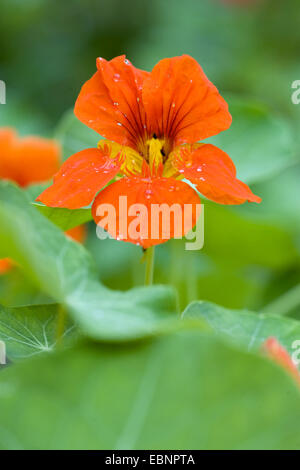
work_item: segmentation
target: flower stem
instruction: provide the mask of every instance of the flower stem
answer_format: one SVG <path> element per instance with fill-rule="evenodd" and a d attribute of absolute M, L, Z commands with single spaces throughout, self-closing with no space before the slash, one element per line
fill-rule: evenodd
<path fill-rule="evenodd" d="M 263 313 L 272 313 L 282 315 L 288 314 L 294 309 L 300 305 L 300 284 L 294 287 L 288 291 L 278 298 L 274 300 L 269 304 L 263 308 Z"/>
<path fill-rule="evenodd" d="M 145 255 L 145 260 L 146 264 L 145 269 L 145 286 L 152 285 L 153 283 L 154 263 L 155 246 L 152 246 L 146 250 Z"/>

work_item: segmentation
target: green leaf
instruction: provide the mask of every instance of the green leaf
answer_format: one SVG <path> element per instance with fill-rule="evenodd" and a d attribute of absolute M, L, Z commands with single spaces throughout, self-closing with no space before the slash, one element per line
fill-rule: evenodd
<path fill-rule="evenodd" d="M 1 416 L 0 445 L 2 449 L 201 449 L 300 449 L 300 394 L 295 384 L 281 369 L 267 359 L 233 349 L 195 329 L 161 337 L 153 341 L 118 346 L 89 344 L 33 359 L 5 370 L 0 375 L 0 412 Z"/>
<path fill-rule="evenodd" d="M 64 208 L 54 208 L 48 207 L 38 203 L 34 203 L 33 206 L 39 210 L 41 214 L 47 218 L 56 225 L 64 231 L 66 231 L 83 224 L 93 220 L 91 212 L 91 209 L 78 209 L 72 210 Z"/>
<path fill-rule="evenodd" d="M 177 298 L 173 289 L 167 286 L 157 286 L 146 289 L 140 287 L 124 293 L 109 290 L 99 283 L 94 264 L 90 256 L 83 246 L 69 239 L 54 225 L 29 204 L 25 196 L 20 189 L 6 182 L 0 182 L 0 216 L 1 220 L 0 241 L 0 256 L 12 258 L 22 266 L 26 274 L 44 292 L 56 301 L 65 305 L 74 319 L 86 334 L 96 339 L 117 340 L 126 340 L 144 337 L 170 327 L 177 318 Z M 104 239 L 98 243 L 105 243 Z"/>
<path fill-rule="evenodd" d="M 56 304 L 47 304 L 49 305 L 31 306 L 27 306 L 15 308 L 5 308 L 0 305 L 0 340 L 5 341 L 7 357 L 11 360 L 15 361 L 53 350 L 56 344 L 57 337 L 58 315 L 60 307 Z M 66 344 L 66 340 L 73 336 L 75 326 L 69 320 L 65 326 L 63 335 L 64 339 L 64 344 Z"/>
<path fill-rule="evenodd" d="M 233 342 L 250 350 L 257 350 L 268 337 L 276 337 L 281 344 L 292 354 L 295 350 L 293 347 L 293 342 L 300 339 L 300 322 L 292 319 L 272 314 L 261 314 L 243 310 L 230 310 L 214 304 L 213 303 L 197 301 L 190 304 L 183 313 L 183 318 L 188 319 L 194 319 L 205 320 L 212 329 L 219 335 L 228 339 Z"/>
<path fill-rule="evenodd" d="M 247 216 L 237 208 L 231 208 L 222 206 L 206 200 L 204 204 L 205 210 L 205 243 L 202 253 L 208 254 L 212 258 L 218 263 L 223 262 L 227 270 L 233 266 L 262 266 L 269 267 L 273 269 L 281 269 L 295 262 L 299 255 L 292 236 L 281 227 L 275 223 L 262 217 L 255 219 Z M 259 213 L 260 209 L 260 205 L 252 204 L 251 210 Z M 245 213 L 251 204 L 245 204 Z M 220 234 L 218 227 L 222 227 L 222 234 Z"/>
<path fill-rule="evenodd" d="M 262 197 L 262 202 L 254 208 L 252 204 L 248 204 L 240 207 L 239 211 L 243 214 L 249 217 L 257 223 L 262 220 L 272 222 L 290 232 L 298 235 L 300 231 L 300 220 L 299 216 L 300 208 L 299 188 L 300 172 L 300 162 L 286 169 L 279 174 L 265 182 L 257 184 L 251 189 Z"/>
<path fill-rule="evenodd" d="M 227 152 L 234 162 L 237 168 L 237 174 L 239 179 L 251 184 L 264 180 L 288 167 L 296 161 L 296 154 L 293 142 L 293 133 L 292 129 L 286 120 L 272 113 L 264 104 L 252 102 L 245 99 L 229 96 L 227 100 L 233 119 L 231 127 L 226 131 L 221 133 L 209 140 L 215 145 Z"/>

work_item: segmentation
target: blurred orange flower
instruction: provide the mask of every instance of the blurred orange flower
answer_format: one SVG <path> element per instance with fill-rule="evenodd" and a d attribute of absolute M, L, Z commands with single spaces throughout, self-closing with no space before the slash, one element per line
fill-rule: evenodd
<path fill-rule="evenodd" d="M 44 182 L 50 179 L 58 171 L 60 164 L 60 148 L 58 143 L 53 140 L 35 136 L 19 137 L 14 129 L 10 128 L 0 128 L 0 179 L 6 179 L 16 182 L 19 186 L 24 187 L 34 183 Z"/>
<path fill-rule="evenodd" d="M 47 181 L 58 171 L 60 164 L 60 156 L 61 152 L 59 144 L 55 140 L 42 138 L 37 136 L 19 137 L 14 129 L 9 127 L 0 128 L 0 179 L 12 181 L 25 188 L 31 184 L 40 183 Z M 66 233 L 77 241 L 83 242 L 85 237 L 85 226 L 79 226 Z M 0 260 L 0 274 L 7 272 L 14 264 L 12 260 L 6 258 Z"/>
<path fill-rule="evenodd" d="M 260 202 L 260 198 L 254 195 L 247 185 L 237 179 L 235 166 L 227 154 L 215 146 L 198 142 L 229 128 L 232 120 L 226 103 L 214 85 L 209 81 L 199 64 L 189 55 L 161 60 L 153 69 L 151 73 L 135 68 L 125 56 L 116 57 L 110 61 L 101 58 L 97 59 L 97 72 L 83 86 L 75 105 L 75 115 L 85 124 L 109 140 L 100 140 L 98 148 L 86 149 L 71 156 L 63 165 L 54 179 L 54 183 L 39 196 L 38 200 L 51 207 L 63 207 L 74 209 L 89 205 L 95 197 L 92 212 L 96 223 L 101 223 L 95 211 L 99 204 L 112 204 L 119 218 L 118 196 L 125 195 L 129 198 L 128 204 L 141 203 L 151 210 L 151 204 L 178 204 L 183 208 L 185 204 L 197 205 L 200 201 L 196 192 L 191 186 L 181 180 L 185 178 L 195 185 L 198 191 L 213 201 L 224 204 L 240 204 L 246 201 Z M 122 235 L 123 240 L 139 244 L 145 248 L 166 240 L 137 239 L 133 240 Z M 102 190 L 95 199 L 96 194 L 118 175 L 124 176 Z M 197 222 L 194 217 L 191 225 L 186 232 Z M 173 226 L 169 238 L 175 235 Z"/>
<path fill-rule="evenodd" d="M 276 363 L 282 367 L 295 379 L 300 387 L 300 373 L 296 366 L 292 360 L 289 354 L 286 350 L 278 341 L 275 337 L 269 337 L 263 345 L 263 350 L 267 355 L 270 359 L 274 360 Z"/>

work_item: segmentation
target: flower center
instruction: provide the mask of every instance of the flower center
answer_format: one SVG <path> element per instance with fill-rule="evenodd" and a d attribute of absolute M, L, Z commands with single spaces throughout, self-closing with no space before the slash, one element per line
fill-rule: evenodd
<path fill-rule="evenodd" d="M 152 138 L 146 141 L 146 153 L 145 157 L 149 164 L 151 170 L 152 169 L 157 169 L 160 165 L 164 163 L 166 155 L 164 148 L 165 144 L 165 140 L 163 139 L 158 139 L 156 135 L 154 134 Z"/>

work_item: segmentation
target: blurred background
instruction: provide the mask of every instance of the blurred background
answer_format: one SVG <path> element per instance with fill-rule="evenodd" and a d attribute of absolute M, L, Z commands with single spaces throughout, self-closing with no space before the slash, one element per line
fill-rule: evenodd
<path fill-rule="evenodd" d="M 236 207 L 221 206 L 205 201 L 205 245 L 201 251 L 185 251 L 183 241 L 171 241 L 156 248 L 155 283 L 173 284 L 179 289 L 181 309 L 191 300 L 204 299 L 229 307 L 296 315 L 300 300 L 300 201 L 299 188 L 300 166 L 300 104 L 292 104 L 292 83 L 300 78 L 300 37 L 299 33 L 300 5 L 298 0 L 200 0 L 151 0 L 74 0 L 67 2 L 54 0 L 0 0 L 0 77 L 7 85 L 6 105 L 0 105 L 0 126 L 15 126 L 21 135 L 34 134 L 56 138 L 61 142 L 64 158 L 83 148 L 95 146 L 100 137 L 76 121 L 71 111 L 81 86 L 94 73 L 96 57 L 101 56 L 107 59 L 125 53 L 135 66 L 149 71 L 159 59 L 188 53 L 199 62 L 210 79 L 227 99 L 234 121 L 232 128 L 211 140 L 228 152 L 236 164 L 239 177 L 250 184 L 252 191 L 263 198 L 263 203 Z M 126 289 L 143 283 L 142 249 L 132 245 L 111 240 L 98 241 L 94 224 L 90 224 L 85 244 L 95 260 L 101 281 L 112 289 Z M 17 267 L 0 277 L 0 302 L 6 305 L 19 305 L 42 302 L 42 295 L 24 279 Z"/>

